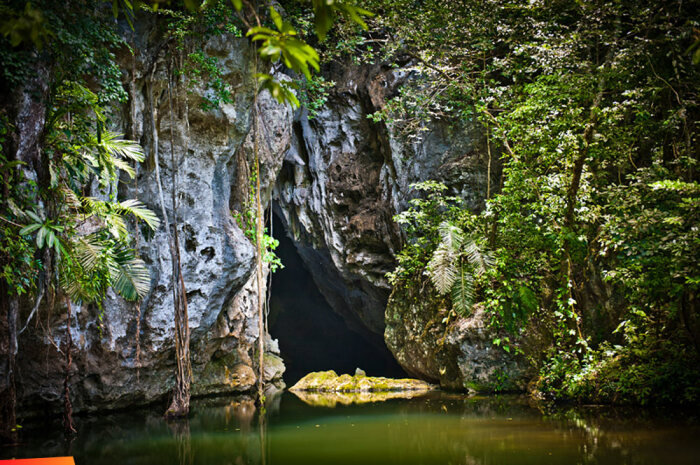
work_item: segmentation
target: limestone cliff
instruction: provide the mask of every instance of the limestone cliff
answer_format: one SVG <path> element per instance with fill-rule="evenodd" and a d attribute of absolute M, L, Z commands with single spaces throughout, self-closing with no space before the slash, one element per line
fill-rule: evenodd
<path fill-rule="evenodd" d="M 351 65 L 326 70 L 337 83 L 317 117 L 275 103 L 266 92 L 260 95 L 258 144 L 261 157 L 261 181 L 265 207 L 272 207 L 283 220 L 319 290 L 350 327 L 365 334 L 373 344 L 384 344 L 385 313 L 391 290 L 385 278 L 404 239 L 393 219 L 414 195 L 409 184 L 430 179 L 442 180 L 475 209 L 482 209 L 486 188 L 486 165 L 483 135 L 478 125 L 455 125 L 445 121 L 432 121 L 420 138 L 404 138 L 389 125 L 372 121 L 368 115 L 380 109 L 412 75 L 409 62 L 404 67 Z M 120 198 L 138 198 L 157 213 L 160 209 L 153 154 L 158 149 L 168 216 L 173 217 L 170 195 L 175 188 L 184 280 L 187 291 L 195 395 L 247 391 L 256 381 L 255 353 L 257 330 L 254 248 L 233 215 L 243 208 L 249 192 L 253 139 L 251 130 L 254 87 L 252 72 L 253 50 L 246 40 L 223 35 L 202 44 L 204 52 L 219 59 L 225 81 L 234 89 L 233 102 L 205 112 L 199 104 L 210 89 L 167 84 L 172 57 L 164 55 L 163 39 L 152 24 L 140 24 L 134 37 L 135 57 L 125 54 L 124 62 L 131 99 L 114 120 L 117 128 L 143 145 L 149 159 L 138 168 L 137 183 L 123 179 L 119 187 Z M 163 229 L 152 233 L 143 229 L 137 249 L 150 268 L 151 292 L 137 307 L 110 293 L 102 308 L 76 307 L 73 321 L 57 318 L 51 322 L 51 338 L 31 329 L 22 336 L 20 395 L 23 406 L 59 405 L 63 375 L 62 355 L 57 351 L 68 324 L 77 347 L 70 383 L 75 410 L 123 407 L 162 399 L 171 389 L 174 373 L 172 278 L 167 242 Z M 448 336 L 454 341 L 446 358 L 433 351 L 441 334 L 430 332 L 427 340 L 414 337 L 419 328 L 412 324 L 410 306 L 391 305 L 386 339 L 389 347 L 407 372 L 457 388 L 467 387 L 474 358 L 484 357 L 510 370 L 507 358 L 482 342 L 477 353 L 467 341 L 475 329 L 469 326 L 452 327 Z M 266 381 L 279 384 L 284 367 L 273 338 L 267 338 Z M 425 370 L 419 358 L 405 355 L 415 349 L 436 360 Z M 463 373 L 448 379 L 433 372 L 446 366 L 450 373 Z M 485 330 L 478 327 L 480 341 Z M 173 182 L 173 165 L 178 168 Z"/>

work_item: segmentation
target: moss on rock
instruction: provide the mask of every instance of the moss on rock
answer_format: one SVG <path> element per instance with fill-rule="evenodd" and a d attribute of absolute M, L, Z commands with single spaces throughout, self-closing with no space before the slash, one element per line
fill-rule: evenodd
<path fill-rule="evenodd" d="M 334 370 L 320 372 L 312 372 L 307 375 L 290 388 L 291 391 L 334 392 L 354 393 L 361 392 L 388 392 L 411 391 L 428 391 L 434 389 L 434 386 L 424 381 L 406 378 L 404 379 L 396 379 L 380 377 L 371 377 L 361 374 L 357 374 L 353 376 L 346 374 L 338 375 Z"/>

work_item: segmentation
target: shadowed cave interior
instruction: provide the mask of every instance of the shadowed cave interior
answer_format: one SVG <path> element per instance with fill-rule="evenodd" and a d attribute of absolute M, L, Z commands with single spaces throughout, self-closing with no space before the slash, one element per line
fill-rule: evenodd
<path fill-rule="evenodd" d="M 381 336 L 368 331 L 364 334 L 351 330 L 342 317 L 334 312 L 321 293 L 292 241 L 287 235 L 282 221 L 273 214 L 273 231 L 280 244 L 276 251 L 285 267 L 273 274 L 270 299 L 269 330 L 272 337 L 278 339 L 282 357 L 286 366 L 284 381 L 289 387 L 311 371 L 335 370 L 339 374 L 345 373 L 354 374 L 356 368 L 361 368 L 370 376 L 403 377 L 407 376 L 384 344 Z"/>

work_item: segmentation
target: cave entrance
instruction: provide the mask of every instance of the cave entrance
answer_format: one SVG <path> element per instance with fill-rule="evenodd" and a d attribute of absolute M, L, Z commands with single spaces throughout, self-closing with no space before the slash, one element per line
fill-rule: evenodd
<path fill-rule="evenodd" d="M 349 328 L 344 319 L 333 310 L 319 290 L 293 242 L 286 233 L 283 222 L 274 213 L 273 218 L 273 231 L 280 244 L 276 251 L 285 267 L 272 275 L 270 301 L 269 330 L 272 337 L 277 339 L 286 368 L 284 380 L 289 387 L 311 371 L 335 370 L 339 374 L 345 373 L 354 374 L 356 368 L 362 368 L 369 376 L 403 377 L 407 376 L 383 342 L 382 336 L 368 331 L 363 333 Z"/>

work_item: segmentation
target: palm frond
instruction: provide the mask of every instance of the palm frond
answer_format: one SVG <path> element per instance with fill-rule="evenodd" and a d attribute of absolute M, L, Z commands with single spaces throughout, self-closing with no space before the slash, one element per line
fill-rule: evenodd
<path fill-rule="evenodd" d="M 457 270 L 455 265 L 456 255 L 444 244 L 440 244 L 433 254 L 432 258 L 428 264 L 427 269 L 429 277 L 439 294 L 444 295 L 449 292 L 457 276 Z"/>
<path fill-rule="evenodd" d="M 92 273 L 99 266 L 104 254 L 105 244 L 97 238 L 97 236 L 93 234 L 84 238 L 80 238 L 74 243 L 73 252 L 74 257 L 87 273 Z"/>
<path fill-rule="evenodd" d="M 107 130 L 102 136 L 101 141 L 98 145 L 113 157 L 124 158 L 141 162 L 145 159 L 143 149 L 137 142 L 126 139 L 121 139 L 122 135 Z"/>
<path fill-rule="evenodd" d="M 473 239 L 469 238 L 466 243 L 464 248 L 464 252 L 469 263 L 473 265 L 476 274 L 479 275 L 483 274 L 486 270 L 494 265 L 495 261 L 492 255 L 477 244 Z"/>
<path fill-rule="evenodd" d="M 461 246 L 464 239 L 464 233 L 460 228 L 447 221 L 443 221 L 439 226 L 439 230 L 441 241 L 428 264 L 427 270 L 430 278 L 437 291 L 442 295 L 447 294 L 450 290 L 457 277 L 457 263 Z"/>
<path fill-rule="evenodd" d="M 474 295 L 473 276 L 465 266 L 460 266 L 458 269 L 457 276 L 451 290 L 451 294 L 453 309 L 460 315 L 466 317 L 470 313 L 474 300 Z"/>
<path fill-rule="evenodd" d="M 131 179 L 134 179 L 135 175 L 135 172 L 133 167 L 127 162 L 121 159 L 117 158 L 113 158 L 112 161 L 115 167 L 122 171 L 126 172 Z"/>
<path fill-rule="evenodd" d="M 439 226 L 439 231 L 441 239 L 441 243 L 452 253 L 457 253 L 461 247 L 464 240 L 464 233 L 460 228 L 447 221 L 443 221 Z"/>
<path fill-rule="evenodd" d="M 136 199 L 130 199 L 119 203 L 115 206 L 122 214 L 129 214 L 145 222 L 152 230 L 156 230 L 160 226 L 160 221 L 154 212 L 147 208 L 143 203 Z"/>
<path fill-rule="evenodd" d="M 129 236 L 127 225 L 122 216 L 117 212 L 108 212 L 105 217 L 105 221 L 107 225 L 107 228 L 114 238 L 118 241 L 127 241 Z"/>
<path fill-rule="evenodd" d="M 132 250 L 125 247 L 121 247 L 114 250 L 108 260 L 108 265 L 110 272 L 110 284 L 115 291 L 127 300 L 133 301 L 143 297 L 147 294 L 150 288 L 150 274 L 144 262 L 140 259 L 136 258 Z"/>
<path fill-rule="evenodd" d="M 61 183 L 58 188 L 62 195 L 62 203 L 68 207 L 76 210 L 82 207 L 80 199 L 73 189 L 64 183 Z"/>

